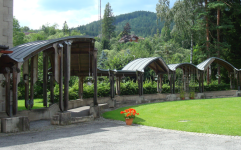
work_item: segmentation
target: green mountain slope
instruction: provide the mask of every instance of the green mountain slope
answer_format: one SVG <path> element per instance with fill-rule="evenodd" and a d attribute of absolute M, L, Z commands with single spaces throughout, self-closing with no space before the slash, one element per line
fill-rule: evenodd
<path fill-rule="evenodd" d="M 157 26 L 157 20 L 156 13 L 144 11 L 137 11 L 135 12 L 129 13 L 116 16 L 115 24 L 116 26 L 116 35 L 118 35 L 123 29 L 123 28 L 128 21 L 132 29 L 130 30 L 133 31 L 137 36 L 141 36 L 145 37 L 155 35 L 158 28 L 160 32 L 161 30 L 164 25 L 163 23 L 159 23 Z M 100 32 L 101 21 L 95 21 L 91 23 L 89 23 L 89 24 L 77 27 L 77 31 L 78 29 L 81 33 L 85 33 L 86 35 L 97 36 Z"/>

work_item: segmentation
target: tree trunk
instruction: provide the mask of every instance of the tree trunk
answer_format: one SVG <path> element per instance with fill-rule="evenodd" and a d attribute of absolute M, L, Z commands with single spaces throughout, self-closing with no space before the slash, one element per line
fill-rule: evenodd
<path fill-rule="evenodd" d="M 190 63 L 192 63 L 193 57 L 193 32 L 191 30 L 191 46 L 190 59 Z"/>
<path fill-rule="evenodd" d="M 208 55 L 208 59 L 210 57 L 210 53 L 209 46 L 210 42 L 209 44 L 209 26 L 208 19 L 208 15 L 205 16 L 206 24 L 206 47 Z M 209 73 L 209 68 L 208 66 L 207 73 L 207 84 L 211 83 L 210 82 Z M 205 0 L 205 4 L 206 12 L 208 11 L 207 8 L 207 4 L 208 4 L 207 0 Z"/>
<path fill-rule="evenodd" d="M 219 27 L 220 23 L 220 8 L 218 8 L 217 11 L 217 53 L 219 59 L 220 57 L 220 31 Z M 220 75 L 220 66 L 219 64 L 217 70 L 218 68 L 218 75 Z M 221 80 L 220 76 L 218 79 L 218 84 L 220 84 Z M 217 0 L 218 2 L 221 0 Z"/>

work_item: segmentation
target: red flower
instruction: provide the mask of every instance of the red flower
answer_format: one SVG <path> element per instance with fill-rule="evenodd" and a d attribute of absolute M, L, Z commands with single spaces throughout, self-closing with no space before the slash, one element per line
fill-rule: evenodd
<path fill-rule="evenodd" d="M 131 115 L 129 112 L 126 116 L 127 117 Z"/>
<path fill-rule="evenodd" d="M 119 113 L 122 114 L 126 112 L 122 111 Z"/>

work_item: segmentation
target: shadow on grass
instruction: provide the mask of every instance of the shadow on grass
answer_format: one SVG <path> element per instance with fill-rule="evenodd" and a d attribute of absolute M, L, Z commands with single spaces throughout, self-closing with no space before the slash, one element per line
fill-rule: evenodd
<path fill-rule="evenodd" d="M 134 117 L 136 118 L 133 120 L 133 123 L 135 123 L 139 124 L 146 121 L 146 120 L 143 119 L 138 117 Z"/>

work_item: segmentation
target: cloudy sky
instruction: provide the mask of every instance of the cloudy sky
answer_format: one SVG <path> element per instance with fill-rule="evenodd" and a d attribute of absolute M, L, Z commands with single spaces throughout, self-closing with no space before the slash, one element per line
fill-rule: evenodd
<path fill-rule="evenodd" d="M 67 21 L 69 27 L 76 27 L 79 25 L 84 25 L 94 21 L 98 20 L 99 0 L 14 0 L 14 15 L 19 21 L 21 26 L 27 26 L 33 29 L 38 29 L 44 24 L 48 24 L 52 25 L 56 22 L 59 26 L 60 29 L 65 21 Z M 158 0 L 101 0 L 102 17 L 105 7 L 105 5 L 109 2 L 113 10 L 114 15 L 118 15 L 140 10 L 155 12 L 156 5 L 158 2 Z M 171 7 L 176 0 L 171 0 Z"/>

